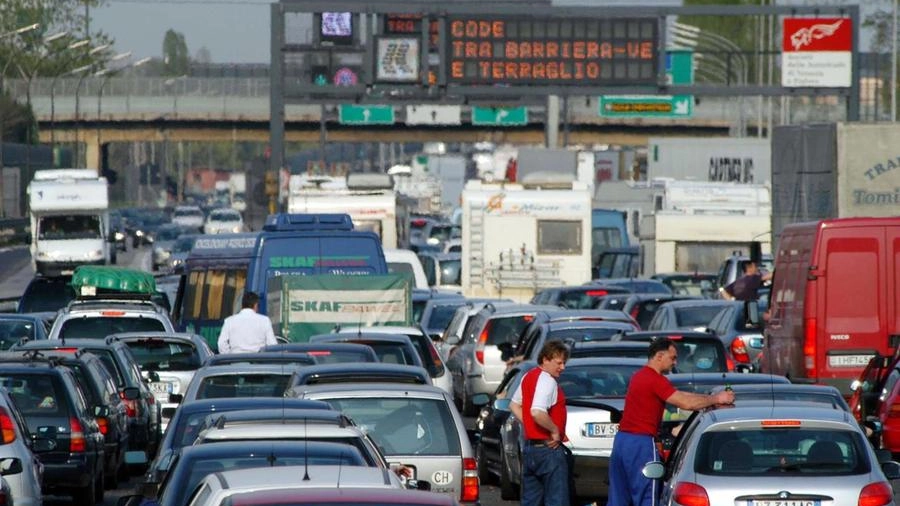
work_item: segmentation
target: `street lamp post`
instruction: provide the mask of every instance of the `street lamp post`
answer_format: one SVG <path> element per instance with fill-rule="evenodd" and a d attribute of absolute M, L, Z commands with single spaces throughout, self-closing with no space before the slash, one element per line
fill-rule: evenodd
<path fill-rule="evenodd" d="M 90 63 L 72 71 L 73 74 L 81 73 L 75 91 L 75 127 L 76 163 L 80 163 L 81 149 L 80 135 L 81 127 L 80 102 L 80 91 L 84 78 L 91 74 L 87 71 L 94 68 L 94 63 Z M 88 56 L 92 56 L 108 48 L 111 44 L 104 44 L 88 51 Z"/>
<path fill-rule="evenodd" d="M 118 73 L 130 68 L 135 68 L 150 61 L 152 59 L 147 57 L 114 70 L 107 69 L 103 69 L 94 74 L 97 76 L 103 76 L 98 92 L 97 113 L 97 143 L 102 146 L 101 139 L 101 128 L 100 124 L 101 120 L 103 91 L 109 79 Z M 131 58 L 131 51 L 118 54 L 110 58 L 110 62 L 116 61 L 127 58 Z"/>
<path fill-rule="evenodd" d="M 51 114 L 50 118 L 51 132 L 51 146 L 55 149 L 55 88 L 58 78 L 62 75 L 67 75 L 67 73 L 54 75 L 51 84 L 50 96 L 51 100 Z M 83 39 L 69 44 L 64 50 L 73 50 L 89 44 L 89 39 Z M 66 62 L 71 61 L 71 59 Z"/>

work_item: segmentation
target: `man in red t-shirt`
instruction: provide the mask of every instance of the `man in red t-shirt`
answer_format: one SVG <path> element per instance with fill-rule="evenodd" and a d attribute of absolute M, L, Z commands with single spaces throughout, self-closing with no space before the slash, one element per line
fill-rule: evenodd
<path fill-rule="evenodd" d="M 539 366 L 526 373 L 511 399 L 510 410 L 522 424 L 525 439 L 522 451 L 521 480 L 522 485 L 521 506 L 570 506 L 570 464 L 567 450 L 561 443 L 568 441 L 565 434 L 566 418 L 565 396 L 557 381 L 564 368 L 569 355 L 569 349 L 559 340 L 550 340 L 542 348 L 538 357 Z"/>
<path fill-rule="evenodd" d="M 696 410 L 720 404 L 730 404 L 734 402 L 734 393 L 728 390 L 712 395 L 695 394 L 676 390 L 664 375 L 672 370 L 677 361 L 677 349 L 673 342 L 666 338 L 652 340 L 649 348 L 647 364 L 632 376 L 626 395 L 623 415 L 619 425 L 619 430 L 614 440 L 609 471 L 609 496 L 607 506 L 649 506 L 655 503 L 656 494 L 655 481 L 642 476 L 642 468 L 649 462 L 659 460 L 656 451 L 655 439 L 658 433 L 666 403 L 688 410 Z"/>

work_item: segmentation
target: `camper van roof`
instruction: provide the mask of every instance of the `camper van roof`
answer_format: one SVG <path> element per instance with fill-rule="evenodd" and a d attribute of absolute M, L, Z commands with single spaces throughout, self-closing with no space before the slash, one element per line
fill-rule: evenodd
<path fill-rule="evenodd" d="M 96 170 L 90 169 L 50 169 L 48 170 L 39 170 L 34 173 L 34 181 L 50 181 L 62 179 L 89 179 L 96 180 L 100 178 Z"/>

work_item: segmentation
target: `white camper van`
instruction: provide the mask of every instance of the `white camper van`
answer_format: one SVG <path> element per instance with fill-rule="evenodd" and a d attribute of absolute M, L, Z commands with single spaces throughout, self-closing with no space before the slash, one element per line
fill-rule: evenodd
<path fill-rule="evenodd" d="M 463 225 L 462 285 L 464 295 L 474 297 L 501 297 L 526 302 L 540 289 L 552 286 L 582 284 L 591 279 L 591 195 L 586 184 L 579 182 L 537 184 L 533 185 L 489 183 L 474 180 L 467 183 L 462 195 Z"/>
<path fill-rule="evenodd" d="M 70 274 L 76 266 L 84 264 L 109 264 L 112 244 L 108 241 L 109 228 L 108 205 L 108 185 L 106 179 L 97 175 L 96 171 L 88 169 L 55 169 L 37 171 L 28 188 L 32 239 L 30 249 L 35 272 L 46 275 Z"/>
<path fill-rule="evenodd" d="M 405 248 L 408 244 L 408 235 L 406 231 L 408 220 L 402 207 L 397 205 L 397 197 L 393 190 L 393 184 L 389 177 L 383 174 L 349 174 L 344 188 L 332 186 L 336 183 L 329 178 L 310 178 L 306 176 L 290 176 L 289 185 L 288 213 L 345 213 L 350 215 L 356 230 L 372 231 L 381 237 L 383 248 Z"/>

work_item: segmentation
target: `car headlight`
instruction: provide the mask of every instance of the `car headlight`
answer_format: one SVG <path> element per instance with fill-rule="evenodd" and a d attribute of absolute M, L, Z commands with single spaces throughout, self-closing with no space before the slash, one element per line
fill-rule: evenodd
<path fill-rule="evenodd" d="M 117 231 L 116 233 L 115 231 L 114 237 L 116 241 L 120 241 L 124 240 L 125 237 L 123 233 Z"/>
<path fill-rule="evenodd" d="M 168 251 L 163 249 L 157 249 L 157 253 L 160 258 L 163 259 L 168 259 L 171 255 L 172 254 Z"/>
<path fill-rule="evenodd" d="M 144 236 L 144 232 L 141 230 L 137 230 L 135 233 L 136 236 L 138 237 L 142 237 Z"/>
<path fill-rule="evenodd" d="M 236 226 L 232 228 L 232 231 L 235 233 L 237 233 L 241 232 L 241 228 L 240 226 Z"/>

